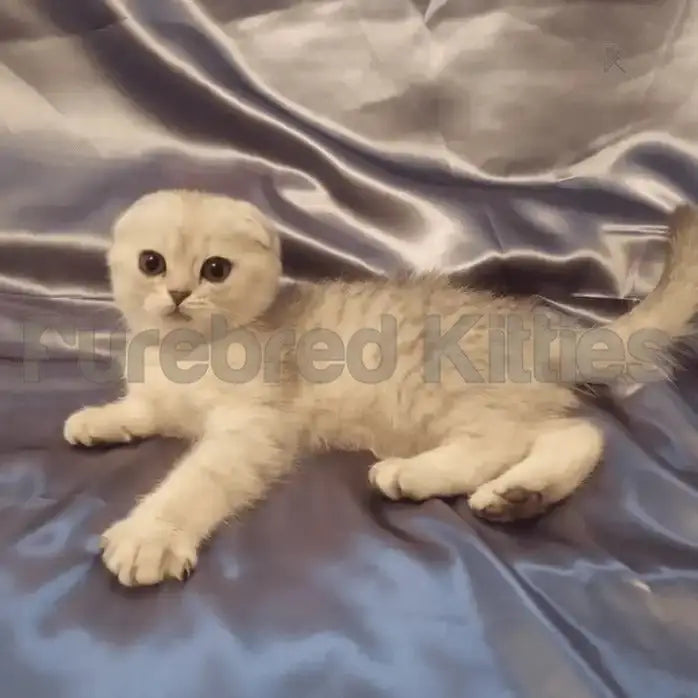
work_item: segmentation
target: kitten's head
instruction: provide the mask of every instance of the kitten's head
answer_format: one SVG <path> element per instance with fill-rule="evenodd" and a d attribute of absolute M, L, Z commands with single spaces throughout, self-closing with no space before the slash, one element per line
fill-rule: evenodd
<path fill-rule="evenodd" d="M 191 329 L 209 336 L 213 316 L 223 316 L 229 324 L 240 326 L 251 322 L 268 308 L 277 293 L 281 272 L 279 239 L 261 212 L 252 204 L 218 195 L 187 191 L 161 191 L 142 197 L 122 214 L 114 226 L 113 241 L 108 257 L 112 286 L 116 304 L 133 330 L 155 329 L 167 331 L 179 328 Z"/>

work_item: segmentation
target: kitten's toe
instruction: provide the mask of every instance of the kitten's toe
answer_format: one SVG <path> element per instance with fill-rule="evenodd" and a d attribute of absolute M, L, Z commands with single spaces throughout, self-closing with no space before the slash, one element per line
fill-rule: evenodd
<path fill-rule="evenodd" d="M 369 471 L 369 480 L 372 486 L 381 492 L 387 497 L 393 500 L 408 499 L 419 501 L 439 495 L 431 485 L 428 471 L 418 466 L 413 459 L 390 458 L 374 464 Z"/>
<path fill-rule="evenodd" d="M 546 501 L 543 493 L 520 486 L 516 486 L 500 491 L 495 491 L 491 485 L 485 484 L 476 490 L 469 500 L 469 506 L 474 513 L 484 519 L 496 522 L 509 522 L 517 520 L 534 518 L 543 514 L 548 509 L 549 505 Z"/>
<path fill-rule="evenodd" d="M 110 418 L 106 409 L 98 406 L 84 408 L 72 414 L 65 422 L 63 432 L 64 440 L 73 445 L 91 446 L 101 443 L 124 443 L 132 440 L 132 435 L 126 427 Z"/>
<path fill-rule="evenodd" d="M 180 531 L 159 520 L 133 516 L 115 524 L 102 535 L 102 558 L 105 565 L 118 579 L 123 586 L 135 586 L 154 585 L 168 578 L 173 578 L 181 581 L 187 578 L 193 570 L 197 561 L 196 543 Z"/>

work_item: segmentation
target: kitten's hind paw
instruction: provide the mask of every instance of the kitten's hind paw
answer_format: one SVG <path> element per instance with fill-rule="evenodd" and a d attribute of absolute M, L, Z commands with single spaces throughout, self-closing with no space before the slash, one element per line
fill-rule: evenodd
<path fill-rule="evenodd" d="M 385 496 L 395 501 L 402 499 L 408 499 L 419 501 L 433 496 L 428 480 L 428 475 L 413 459 L 389 458 L 373 465 L 369 471 L 369 481 L 373 488 L 379 491 Z"/>
<path fill-rule="evenodd" d="M 469 505 L 472 511 L 478 516 L 484 519 L 495 522 L 509 522 L 518 520 L 535 518 L 545 513 L 549 506 L 546 502 L 542 493 L 522 487 L 514 487 L 501 491 L 496 491 L 487 484 L 480 487 L 470 498 Z"/>
<path fill-rule="evenodd" d="M 405 499 L 421 501 L 437 497 L 450 497 L 473 491 L 473 479 L 470 472 L 463 468 L 452 468 L 448 462 L 436 463 L 424 454 L 409 458 L 390 458 L 380 461 L 373 465 L 369 471 L 369 481 L 373 488 L 394 501 Z"/>

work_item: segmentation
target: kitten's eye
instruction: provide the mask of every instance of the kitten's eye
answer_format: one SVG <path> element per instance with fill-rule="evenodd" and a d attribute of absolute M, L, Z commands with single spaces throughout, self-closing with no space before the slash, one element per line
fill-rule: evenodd
<path fill-rule="evenodd" d="M 201 277 L 212 283 L 219 283 L 225 280 L 228 276 L 232 268 L 232 263 L 228 260 L 221 257 L 210 257 L 204 261 L 201 270 Z"/>
<path fill-rule="evenodd" d="M 147 275 L 152 276 L 161 274 L 165 272 L 166 268 L 165 260 L 162 255 L 157 252 L 150 250 L 141 251 L 139 258 L 139 267 L 142 272 Z"/>

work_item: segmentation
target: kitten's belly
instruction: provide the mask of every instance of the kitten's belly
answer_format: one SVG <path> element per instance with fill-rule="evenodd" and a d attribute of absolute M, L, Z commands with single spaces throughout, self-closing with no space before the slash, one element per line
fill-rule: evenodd
<path fill-rule="evenodd" d="M 344 391 L 337 385 L 315 386 L 303 396 L 298 407 L 303 414 L 307 415 L 307 429 L 312 447 L 322 446 L 345 450 L 370 450 L 378 456 L 389 454 L 403 457 L 417 453 L 420 449 L 421 435 L 418 430 L 409 427 L 409 420 L 404 419 L 394 398 L 395 386 L 386 386 L 358 384 L 352 381 L 351 389 Z"/>
<path fill-rule="evenodd" d="M 313 411 L 308 422 L 308 433 L 311 449 L 328 448 L 353 451 L 364 450 L 370 451 L 380 458 L 390 456 L 408 457 L 420 451 L 414 437 L 406 434 L 398 434 L 380 414 L 360 415 L 346 411 L 319 408 Z"/>

